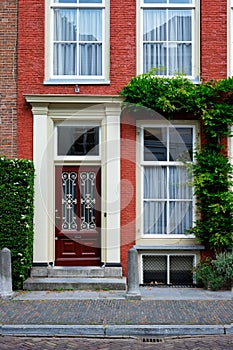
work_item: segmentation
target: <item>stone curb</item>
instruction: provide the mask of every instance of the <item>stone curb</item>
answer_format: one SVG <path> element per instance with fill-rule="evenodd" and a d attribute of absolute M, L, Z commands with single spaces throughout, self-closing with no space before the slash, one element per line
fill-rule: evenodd
<path fill-rule="evenodd" d="M 73 336 L 77 335 L 84 336 L 105 336 L 105 330 L 104 326 L 76 325 L 2 325 L 0 328 L 0 335 L 32 335 L 36 336 L 41 335 L 39 336 L 56 335 L 69 335 Z"/>
<path fill-rule="evenodd" d="M 106 336 L 116 336 L 123 335 L 144 337 L 145 336 L 162 336 L 195 335 L 214 335 L 225 334 L 224 327 L 217 325 L 161 325 L 141 326 L 130 325 L 126 326 L 110 326 L 106 327 Z"/>
<path fill-rule="evenodd" d="M 230 325 L 226 325 L 225 328 L 225 334 L 233 334 L 233 323 Z"/>
<path fill-rule="evenodd" d="M 108 325 L 45 325 L 0 325 L 0 335 L 12 335 L 49 336 L 98 336 L 102 337 L 127 336 L 135 336 L 139 337 L 152 336 L 174 336 L 197 335 L 214 335 L 233 334 L 233 324 L 225 326 L 217 325 L 144 325 L 122 325 L 118 326 Z"/>

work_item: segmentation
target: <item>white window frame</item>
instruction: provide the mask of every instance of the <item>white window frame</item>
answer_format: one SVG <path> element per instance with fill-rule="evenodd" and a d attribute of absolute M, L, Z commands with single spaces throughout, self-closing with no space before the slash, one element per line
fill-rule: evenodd
<path fill-rule="evenodd" d="M 87 162 L 100 162 L 101 160 L 101 147 L 102 149 L 101 142 L 101 127 L 99 123 L 85 122 L 80 123 L 70 122 L 65 121 L 63 122 L 59 122 L 54 124 L 54 160 L 57 161 L 62 161 Z M 67 126 L 84 127 L 88 127 L 92 128 L 95 127 L 99 127 L 99 155 L 93 156 L 95 155 L 85 155 L 81 156 L 73 155 L 58 155 L 58 127 L 61 126 Z"/>
<path fill-rule="evenodd" d="M 197 143 L 198 129 L 197 122 L 193 121 L 174 121 L 171 123 L 167 121 L 163 123 L 159 122 L 149 123 L 141 123 L 137 125 L 140 127 L 140 164 L 141 168 L 140 173 L 140 207 L 139 211 L 141 214 L 140 237 L 144 239 L 170 239 L 174 238 L 187 239 L 195 237 L 191 234 L 189 235 L 184 233 L 176 234 L 172 234 L 166 233 L 162 234 L 158 233 L 152 234 L 144 234 L 144 195 L 143 191 L 144 185 L 144 167 L 146 166 L 161 165 L 159 166 L 180 165 L 184 164 L 180 162 L 160 161 L 144 161 L 143 156 L 144 158 L 144 141 L 143 132 L 144 128 L 163 127 L 192 128 L 193 130 L 193 155 L 195 154 Z M 192 202 L 193 203 L 192 214 L 193 221 L 192 224 L 193 226 L 196 219 L 195 200 L 194 193 Z M 165 198 L 165 201 L 169 201 L 169 198 Z M 174 202 L 179 201 L 177 198 Z M 194 192 L 194 187 L 192 191 Z M 180 201 L 182 202 L 182 198 Z"/>
<path fill-rule="evenodd" d="M 110 34 L 110 13 L 109 0 L 102 0 L 102 3 L 89 3 L 91 4 L 84 3 L 78 4 L 78 2 L 69 4 L 65 3 L 55 3 L 54 0 L 46 0 L 45 21 L 45 74 L 44 85 L 52 85 L 93 84 L 110 84 L 109 78 L 110 52 L 109 36 Z M 54 17 L 54 8 L 61 8 L 80 9 L 78 8 L 102 9 L 102 26 L 103 30 L 102 37 L 102 76 L 92 76 L 73 75 L 75 76 L 64 75 L 56 76 L 53 72 L 53 39 Z M 75 92 L 78 92 L 77 88 Z"/>
<path fill-rule="evenodd" d="M 228 0 L 228 20 L 227 18 L 228 26 L 228 32 L 227 30 L 228 36 L 227 34 L 228 42 L 228 76 L 231 77 L 233 76 L 233 0 Z"/>
<path fill-rule="evenodd" d="M 192 0 L 192 4 L 176 4 L 152 3 L 144 4 L 144 0 L 137 0 L 137 39 L 138 37 L 137 44 L 137 74 L 143 74 L 143 10 L 146 9 L 191 9 L 194 13 L 192 17 L 192 75 L 187 77 L 195 83 L 200 83 L 200 74 L 199 70 L 200 70 L 199 64 L 200 58 L 200 17 L 199 12 L 200 14 L 199 1 L 197 0 Z M 162 77 L 173 77 L 170 75 L 157 75 Z"/>

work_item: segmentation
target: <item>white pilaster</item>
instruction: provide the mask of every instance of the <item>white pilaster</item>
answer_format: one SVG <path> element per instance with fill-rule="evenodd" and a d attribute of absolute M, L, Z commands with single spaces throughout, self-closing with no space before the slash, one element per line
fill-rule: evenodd
<path fill-rule="evenodd" d="M 53 196 L 53 186 L 51 186 L 51 181 L 53 184 L 53 159 L 51 156 L 51 151 L 52 143 L 50 139 L 51 135 L 52 122 L 48 117 L 48 110 L 47 106 L 33 105 L 32 111 L 33 113 L 33 156 L 36 176 L 35 179 L 34 224 L 34 242 L 33 263 L 44 263 L 53 260 L 53 215 L 51 199 Z"/>
<path fill-rule="evenodd" d="M 103 123 L 103 128 L 105 141 L 103 147 L 103 151 L 104 155 L 102 164 L 103 174 L 102 182 L 103 186 L 104 201 L 103 206 L 103 230 L 102 230 L 104 246 L 104 252 L 103 257 L 105 262 L 109 264 L 120 264 L 120 123 L 121 105 L 120 103 L 116 104 L 107 104 L 105 108 L 106 117 Z"/>

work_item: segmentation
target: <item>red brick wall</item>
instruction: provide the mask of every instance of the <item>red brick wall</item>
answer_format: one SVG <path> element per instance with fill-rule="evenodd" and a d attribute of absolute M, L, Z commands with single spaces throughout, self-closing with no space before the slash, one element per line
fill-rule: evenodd
<path fill-rule="evenodd" d="M 30 0 L 30 7 L 27 1 L 23 0 L 18 0 L 19 14 L 18 58 L 19 62 L 19 101 L 18 112 L 19 116 L 18 131 L 18 142 L 19 156 L 28 158 L 32 158 L 32 118 L 29 110 L 23 98 L 23 94 L 75 94 L 74 89 L 74 85 L 43 86 L 44 74 L 44 1 Z M 80 85 L 80 94 L 116 95 L 121 89 L 136 73 L 136 2 L 133 0 L 126 0 L 123 8 L 121 2 L 112 0 L 111 4 L 110 21 L 111 25 L 110 52 L 110 85 Z M 226 23 L 227 15 L 227 2 L 220 0 L 201 0 L 201 60 L 200 64 L 201 76 L 204 80 L 225 78 L 227 70 L 227 27 Z M 12 0 L 7 3 L 14 3 Z"/>
<path fill-rule="evenodd" d="M 44 5 L 45 1 L 41 0 L 30 0 L 30 7 L 28 2 L 24 0 L 19 0 L 18 56 L 19 62 L 19 87 L 18 107 L 19 119 L 18 127 L 19 157 L 32 158 L 32 117 L 29 110 L 24 101 L 23 94 L 75 94 L 75 85 L 67 85 L 43 86 L 44 74 Z M 111 28 L 110 51 L 110 85 L 79 85 L 80 90 L 80 94 L 107 95 L 117 95 L 121 89 L 136 73 L 136 2 L 133 0 L 126 0 L 123 7 L 121 2 L 117 1 L 111 1 L 111 11 L 110 16 Z"/>
<path fill-rule="evenodd" d="M 122 123 L 121 128 L 121 262 L 123 270 L 123 274 L 127 276 L 127 272 L 128 250 L 135 244 L 136 222 L 136 130 L 135 121 L 134 117 L 131 117 L 124 112 L 121 119 Z"/>
<path fill-rule="evenodd" d="M 0 7 L 0 154 L 9 157 L 17 157 L 17 78 L 16 55 L 17 45 L 16 47 L 17 31 L 17 0 L 6 0 L 1 2 Z"/>
<path fill-rule="evenodd" d="M 217 79 L 223 79 L 227 77 L 227 1 L 219 0 L 202 0 L 201 3 L 201 76 L 204 80 Z"/>

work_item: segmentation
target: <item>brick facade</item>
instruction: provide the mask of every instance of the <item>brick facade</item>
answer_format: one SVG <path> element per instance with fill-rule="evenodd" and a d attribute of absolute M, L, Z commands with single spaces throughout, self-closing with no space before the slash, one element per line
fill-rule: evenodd
<path fill-rule="evenodd" d="M 227 1 L 215 0 L 214 1 L 202 0 L 201 3 L 201 16 L 200 20 L 201 24 L 200 29 L 201 43 L 201 53 L 200 57 L 201 63 L 200 75 L 202 79 L 206 80 L 215 79 L 223 79 L 227 77 Z"/>
<path fill-rule="evenodd" d="M 0 7 L 0 90 L 1 103 L 0 108 L 1 119 L 0 130 L 0 152 L 10 157 L 15 156 L 31 159 L 33 158 L 33 119 L 30 105 L 26 101 L 23 95 L 32 94 L 64 94 L 75 95 L 75 85 L 44 85 L 45 57 L 45 0 L 18 0 L 18 80 L 16 66 L 17 12 L 17 1 L 7 0 Z M 110 1 L 110 84 L 102 85 L 79 85 L 79 95 L 117 95 L 122 88 L 136 73 L 136 2 L 132 0 L 126 0 L 123 7 L 120 1 Z M 222 79 L 227 77 L 227 1 L 217 0 L 210 1 L 206 0 L 200 0 L 200 78 L 204 80 L 215 79 Z M 122 181 L 121 194 L 121 261 L 125 275 L 127 271 L 127 264 L 128 250 L 135 242 L 136 218 L 136 151 L 135 147 L 136 135 L 136 128 L 134 122 L 127 115 L 123 115 L 121 130 L 121 177 Z M 16 138 L 18 127 L 18 140 Z"/>
<path fill-rule="evenodd" d="M 17 157 L 17 64 L 17 0 L 7 0 L 0 3 L 0 154 L 9 157 Z"/>

